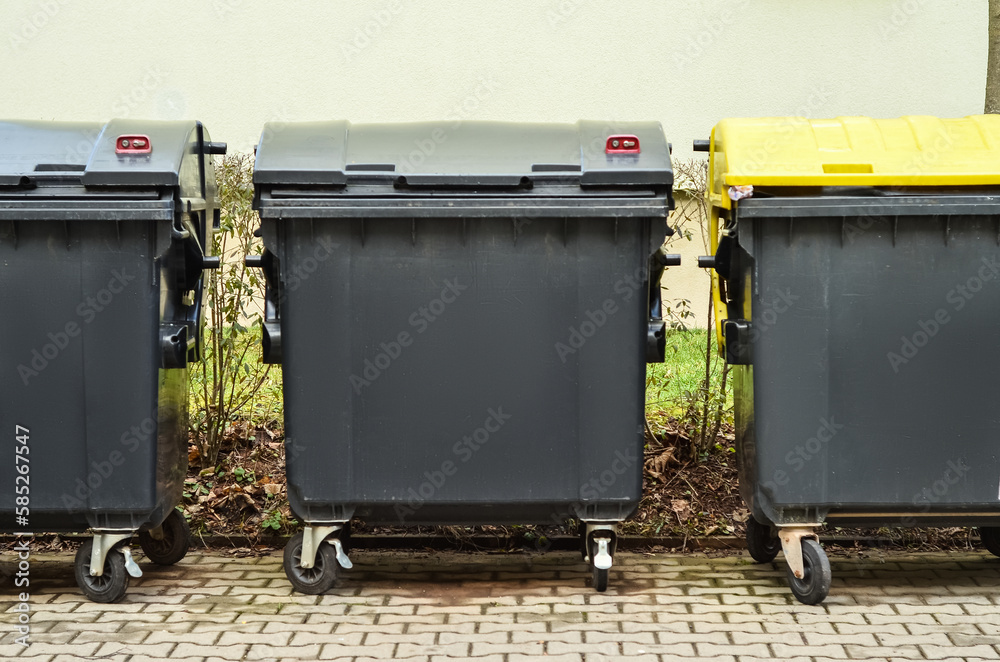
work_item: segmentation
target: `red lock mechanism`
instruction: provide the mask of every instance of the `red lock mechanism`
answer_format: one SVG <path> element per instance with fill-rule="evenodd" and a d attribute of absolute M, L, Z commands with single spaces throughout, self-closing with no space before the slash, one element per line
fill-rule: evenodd
<path fill-rule="evenodd" d="M 606 146 L 606 154 L 640 154 L 640 146 L 638 138 L 634 135 L 612 135 L 607 139 Z"/>
<path fill-rule="evenodd" d="M 143 155 L 150 154 L 152 150 L 151 142 L 148 136 L 144 135 L 122 135 L 117 138 L 116 143 L 116 154 L 123 155 Z"/>

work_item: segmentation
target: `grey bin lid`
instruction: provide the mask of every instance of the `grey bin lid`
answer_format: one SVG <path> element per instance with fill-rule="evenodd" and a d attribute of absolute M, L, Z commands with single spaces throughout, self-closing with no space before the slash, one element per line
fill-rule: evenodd
<path fill-rule="evenodd" d="M 254 182 L 259 186 L 302 186 L 349 187 L 353 184 L 391 183 L 396 187 L 417 189 L 442 188 L 514 187 L 550 183 L 588 187 L 650 187 L 669 194 L 673 179 L 668 145 L 659 122 L 630 122 L 522 123 L 471 121 L 451 121 L 391 124 L 356 124 L 346 121 L 302 123 L 269 123 L 265 128 L 257 150 Z M 613 136 L 635 136 L 640 144 L 638 153 L 607 153 L 608 139 Z"/>
<path fill-rule="evenodd" d="M 200 124 L 192 121 L 113 120 L 107 123 L 74 123 L 27 121 L 0 121 L 0 186 L 28 186 L 52 178 L 55 173 L 73 173 L 84 186 L 176 187 L 180 185 L 185 154 L 204 148 Z M 147 136 L 152 147 L 148 154 L 116 154 L 117 140 L 123 136 Z"/>

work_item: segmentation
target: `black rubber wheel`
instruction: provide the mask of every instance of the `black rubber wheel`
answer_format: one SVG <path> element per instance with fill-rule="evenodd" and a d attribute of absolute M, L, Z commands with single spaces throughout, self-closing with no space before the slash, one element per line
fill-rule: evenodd
<path fill-rule="evenodd" d="M 746 522 L 746 541 L 748 550 L 753 560 L 759 563 L 768 563 L 774 560 L 781 548 L 780 539 L 775 535 L 772 527 L 758 522 L 752 515 Z"/>
<path fill-rule="evenodd" d="M 160 540 L 153 539 L 148 531 L 141 531 L 138 535 L 138 541 L 147 558 L 160 565 L 173 565 L 185 557 L 190 545 L 190 531 L 188 523 L 180 512 L 175 509 L 167 517 L 161 525 L 164 537 Z"/>
<path fill-rule="evenodd" d="M 979 531 L 982 544 L 989 552 L 996 556 L 1000 556 L 1000 527 L 980 527 Z"/>
<path fill-rule="evenodd" d="M 591 553 L 590 551 L 590 562 L 592 569 L 592 580 L 593 588 L 598 592 L 606 592 L 609 581 L 609 569 L 598 569 L 594 564 L 594 560 L 596 556 L 598 547 L 597 543 L 592 539 L 590 542 Z"/>
<path fill-rule="evenodd" d="M 76 580 L 83 594 L 92 601 L 100 603 L 114 603 L 120 601 L 124 596 L 129 585 L 130 577 L 125 567 L 125 559 L 123 554 L 117 550 L 118 545 L 108 553 L 104 565 L 103 574 L 99 576 L 90 576 L 90 563 L 93 546 L 93 539 L 88 539 L 79 548 L 75 557 L 74 568 Z"/>
<path fill-rule="evenodd" d="M 285 573 L 290 582 L 296 590 L 304 594 L 315 595 L 321 594 L 332 588 L 337 579 L 339 567 L 336 557 L 336 552 L 333 546 L 325 541 L 320 543 L 313 568 L 307 569 L 300 567 L 304 535 L 302 531 L 294 535 L 285 546 L 283 556 L 283 564 Z"/>
<path fill-rule="evenodd" d="M 598 592 L 604 592 L 607 590 L 609 578 L 609 569 L 599 569 L 595 567 L 592 567 L 592 580 L 594 589 Z"/>
<path fill-rule="evenodd" d="M 815 605 L 820 603 L 827 597 L 830 587 L 832 574 L 828 558 L 818 542 L 813 539 L 803 539 L 801 543 L 804 568 L 803 579 L 796 578 L 788 567 L 787 574 L 792 592 L 798 601 L 807 605 Z"/>

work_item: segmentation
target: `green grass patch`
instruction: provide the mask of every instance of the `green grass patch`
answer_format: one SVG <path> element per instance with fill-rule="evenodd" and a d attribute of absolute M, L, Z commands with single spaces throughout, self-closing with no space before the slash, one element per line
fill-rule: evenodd
<path fill-rule="evenodd" d="M 279 428 L 283 428 L 283 411 L 282 374 L 280 365 L 271 365 L 260 387 L 249 401 L 238 412 L 234 412 L 233 422 L 240 420 L 248 422 L 253 426 L 263 426 L 272 427 L 276 421 Z M 244 358 L 232 377 L 240 383 L 253 379 L 254 374 L 262 368 L 262 357 L 261 331 L 259 326 L 249 327 L 244 333 L 231 336 L 233 342 L 239 343 L 240 349 L 238 354 Z M 203 425 L 205 418 L 203 389 L 206 376 L 210 384 L 215 363 L 209 359 L 204 365 L 197 363 L 189 365 L 189 405 L 191 413 L 191 422 L 197 430 Z M 211 330 L 205 329 L 206 339 Z"/>
<path fill-rule="evenodd" d="M 703 398 L 702 390 L 705 374 L 707 331 L 703 329 L 667 329 L 665 363 L 647 365 L 646 411 L 650 424 L 657 423 L 661 425 L 668 419 L 672 418 L 684 425 L 696 422 L 685 420 L 702 409 L 696 405 L 692 408 L 692 402 Z M 710 389 L 710 394 L 716 404 L 721 388 L 723 361 L 716 353 L 715 341 L 713 337 Z M 732 423 L 732 395 L 731 382 L 727 382 L 723 419 L 727 423 Z"/>

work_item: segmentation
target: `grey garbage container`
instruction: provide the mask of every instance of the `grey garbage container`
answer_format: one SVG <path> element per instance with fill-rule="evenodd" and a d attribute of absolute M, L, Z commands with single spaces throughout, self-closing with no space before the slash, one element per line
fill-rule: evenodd
<path fill-rule="evenodd" d="M 747 537 L 751 556 L 764 563 L 783 549 L 792 591 L 800 601 L 814 605 L 827 597 L 831 568 L 814 532 L 823 523 L 870 526 L 977 525 L 989 550 L 1000 554 L 999 446 L 995 383 L 1000 363 L 991 348 L 1000 318 L 1000 116 L 947 120 L 925 117 L 878 120 L 859 118 L 808 121 L 801 118 L 725 120 L 713 131 L 709 168 L 715 254 L 701 264 L 714 267 L 716 306 L 725 357 L 734 367 L 735 411 L 741 494 L 752 511 Z"/>
<path fill-rule="evenodd" d="M 338 121 L 268 126 L 259 145 L 254 178 L 265 252 L 248 260 L 264 269 L 267 284 L 264 359 L 283 364 L 288 492 L 292 509 L 307 525 L 285 548 L 286 574 L 299 591 L 319 594 L 334 584 L 339 566 L 350 567 L 340 538 L 352 517 L 379 524 L 551 523 L 577 518 L 598 590 L 606 588 L 617 523 L 634 511 L 641 497 L 645 362 L 662 360 L 663 342 L 659 279 L 665 265 L 680 262 L 660 249 L 668 230 L 672 177 L 668 146 L 659 123 L 515 124 L 494 122 L 366 124 Z"/>
<path fill-rule="evenodd" d="M 156 563 L 175 564 L 188 550 L 187 524 L 175 507 L 179 503 L 187 465 L 187 362 L 200 359 L 202 269 L 218 264 L 210 255 L 213 226 L 217 218 L 215 177 L 210 154 L 224 151 L 198 123 L 112 120 L 108 124 L 0 121 L 0 309 L 0 425 L 9 459 L 0 470 L 0 529 L 9 533 L 94 531 L 76 556 L 76 577 L 83 592 L 94 601 L 113 602 L 125 595 L 130 575 L 141 574 L 127 547 L 135 532 L 147 556 Z"/>

